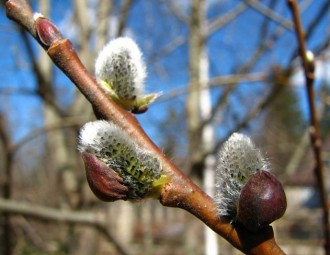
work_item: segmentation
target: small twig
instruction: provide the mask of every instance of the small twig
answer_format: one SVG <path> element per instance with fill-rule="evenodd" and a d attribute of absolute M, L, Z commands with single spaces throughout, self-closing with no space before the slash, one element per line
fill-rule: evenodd
<path fill-rule="evenodd" d="M 296 0 L 288 0 L 289 7 L 292 13 L 299 45 L 299 51 L 302 61 L 306 83 L 306 87 L 308 99 L 310 118 L 310 138 L 313 149 L 315 160 L 315 169 L 314 169 L 316 177 L 317 177 L 318 187 L 320 191 L 321 202 L 323 211 L 323 229 L 325 241 L 324 244 L 325 254 L 330 255 L 330 234 L 329 215 L 329 211 L 327 193 L 325 181 L 324 176 L 324 171 L 323 164 L 321 156 L 321 142 L 320 131 L 316 108 L 315 104 L 314 87 L 314 76 L 315 62 L 314 57 L 310 58 L 306 49 L 304 34 L 300 18 L 299 12 L 298 5 Z"/>
<path fill-rule="evenodd" d="M 50 45 L 44 45 L 36 35 L 32 11 L 25 0 L 10 0 L 6 2 L 7 16 L 22 25 L 45 49 L 52 60 L 71 80 L 84 95 L 92 105 L 98 116 L 104 119 L 109 120 L 115 123 L 128 133 L 137 144 L 155 154 L 159 159 L 163 168 L 164 173 L 171 176 L 171 181 L 164 186 L 159 197 L 160 202 L 165 206 L 181 208 L 193 214 L 220 235 L 226 239 L 235 247 L 247 254 L 285 254 L 276 243 L 273 232 L 272 227 L 268 226 L 255 234 L 248 232 L 245 228 L 237 226 L 233 226 L 228 219 L 219 217 L 216 213 L 216 206 L 213 200 L 178 169 L 173 164 L 151 140 L 143 130 L 134 116 L 121 108 L 106 96 L 95 80 L 88 72 L 81 62 L 69 40 L 65 39 L 58 39 Z"/>

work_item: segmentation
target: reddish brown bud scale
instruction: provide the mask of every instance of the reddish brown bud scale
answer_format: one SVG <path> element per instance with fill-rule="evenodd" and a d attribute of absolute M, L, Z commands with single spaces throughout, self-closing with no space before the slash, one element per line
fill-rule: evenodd
<path fill-rule="evenodd" d="M 242 223 L 250 232 L 257 232 L 264 227 L 283 216 L 287 206 L 285 193 L 281 184 L 274 175 L 266 171 L 261 170 L 252 175 L 242 189 L 238 204 L 238 221 Z"/>
<path fill-rule="evenodd" d="M 85 164 L 86 176 L 89 185 L 94 194 L 100 199 L 107 202 L 114 201 L 122 199 L 127 201 L 128 187 L 123 184 L 123 179 L 113 170 L 91 153 L 84 152 L 82 155 Z"/>
<path fill-rule="evenodd" d="M 54 43 L 59 40 L 63 38 L 60 32 L 56 26 L 51 22 L 40 14 L 35 14 L 35 21 L 37 34 L 40 40 L 44 46 L 49 47 Z"/>

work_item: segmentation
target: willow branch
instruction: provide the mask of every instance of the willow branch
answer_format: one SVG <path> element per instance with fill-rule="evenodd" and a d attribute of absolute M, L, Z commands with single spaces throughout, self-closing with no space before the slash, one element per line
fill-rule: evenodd
<path fill-rule="evenodd" d="M 267 227 L 254 235 L 243 228 L 238 226 L 233 226 L 227 219 L 216 216 L 216 206 L 213 200 L 179 170 L 150 139 L 143 130 L 134 116 L 121 108 L 108 98 L 97 84 L 95 80 L 88 72 L 81 62 L 69 40 L 65 39 L 61 39 L 57 40 L 49 46 L 43 44 L 37 36 L 31 9 L 27 2 L 22 0 L 9 0 L 6 4 L 7 16 L 20 24 L 41 44 L 55 64 L 68 76 L 86 98 L 92 105 L 98 116 L 104 119 L 109 120 L 115 123 L 128 133 L 134 141 L 142 147 L 157 155 L 160 160 L 165 174 L 171 176 L 171 181 L 164 186 L 159 197 L 160 202 L 165 206 L 176 207 L 184 209 L 194 215 L 237 248 L 247 254 L 284 254 L 275 241 L 272 227 Z"/>
<path fill-rule="evenodd" d="M 305 42 L 304 34 L 300 18 L 298 4 L 296 0 L 288 0 L 288 2 L 293 18 L 295 26 L 297 38 L 299 45 L 299 53 L 302 60 L 302 64 L 304 72 L 306 83 L 306 87 L 310 117 L 310 138 L 314 154 L 315 162 L 315 167 L 314 172 L 317 178 L 318 186 L 320 191 L 320 195 L 323 212 L 323 229 L 325 241 L 324 244 L 325 254 L 330 255 L 330 235 L 329 212 L 327 192 L 325 181 L 324 170 L 321 154 L 322 153 L 320 131 L 316 107 L 315 101 L 314 88 L 314 80 L 315 76 L 314 72 L 315 66 L 315 62 L 314 57 L 312 58 L 308 57 Z"/>

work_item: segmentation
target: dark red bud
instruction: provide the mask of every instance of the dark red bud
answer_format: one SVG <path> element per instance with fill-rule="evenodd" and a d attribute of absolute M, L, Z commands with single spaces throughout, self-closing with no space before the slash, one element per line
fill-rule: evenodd
<path fill-rule="evenodd" d="M 261 170 L 251 176 L 241 191 L 238 207 L 238 221 L 242 223 L 246 228 L 252 232 L 258 232 L 262 228 L 269 225 L 269 224 L 283 216 L 287 206 L 285 193 L 281 184 L 274 175 L 266 171 Z"/>
<path fill-rule="evenodd" d="M 82 155 L 85 165 L 86 175 L 88 183 L 91 189 L 96 196 L 100 199 L 104 201 L 126 200 L 128 193 L 128 188 L 123 183 L 123 179 L 113 170 L 91 153 L 84 152 Z"/>
<path fill-rule="evenodd" d="M 61 39 L 62 39 L 61 33 L 55 25 L 47 19 L 42 16 L 38 16 L 35 21 L 37 34 L 40 40 L 45 46 L 49 47 L 55 42 Z"/>

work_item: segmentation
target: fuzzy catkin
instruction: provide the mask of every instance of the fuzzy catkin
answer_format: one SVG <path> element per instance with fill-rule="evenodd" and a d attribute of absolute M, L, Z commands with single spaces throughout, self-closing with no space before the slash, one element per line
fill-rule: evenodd
<path fill-rule="evenodd" d="M 80 130 L 78 142 L 78 148 L 80 152 L 88 152 L 93 154 L 110 168 L 117 172 L 124 180 L 124 185 L 128 187 L 129 189 L 128 199 L 138 199 L 143 197 L 152 187 L 152 183 L 161 177 L 161 168 L 159 160 L 157 158 L 147 151 L 138 147 L 122 129 L 113 123 L 101 120 L 97 121 L 86 123 Z"/>
<path fill-rule="evenodd" d="M 216 170 L 216 184 L 215 200 L 219 216 L 227 216 L 233 218 L 237 215 L 237 205 L 241 190 L 251 175 L 260 170 L 270 171 L 269 170 L 268 162 L 264 158 L 261 152 L 254 144 L 249 137 L 235 132 L 223 145 L 218 156 L 218 166 Z"/>
<path fill-rule="evenodd" d="M 113 90 L 119 98 L 127 100 L 134 100 L 139 97 L 144 93 L 144 81 L 146 77 L 146 67 L 142 57 L 142 53 L 136 43 L 131 39 L 127 37 L 120 37 L 110 41 L 100 52 L 95 63 L 95 75 L 100 86 L 104 89 L 106 93 L 113 93 L 100 81 L 103 81 L 110 85 Z"/>

